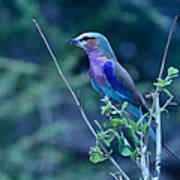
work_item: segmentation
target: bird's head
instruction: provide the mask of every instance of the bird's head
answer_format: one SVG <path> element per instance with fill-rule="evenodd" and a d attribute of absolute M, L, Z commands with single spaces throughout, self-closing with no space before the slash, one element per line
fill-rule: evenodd
<path fill-rule="evenodd" d="M 114 52 L 113 51 L 106 37 L 100 33 L 96 32 L 85 32 L 72 39 L 67 42 L 67 44 L 71 44 L 79 47 L 84 49 L 87 53 L 90 53 L 91 51 L 98 50 L 101 54 L 106 56 L 110 58 L 115 58 Z"/>

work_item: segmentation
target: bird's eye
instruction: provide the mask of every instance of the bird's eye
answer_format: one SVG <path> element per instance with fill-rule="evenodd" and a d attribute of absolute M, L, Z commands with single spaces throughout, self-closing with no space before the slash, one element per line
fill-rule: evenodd
<path fill-rule="evenodd" d="M 81 39 L 79 40 L 82 41 L 86 41 L 90 38 L 86 36 Z"/>
<path fill-rule="evenodd" d="M 90 39 L 96 39 L 94 37 L 90 37 L 84 36 L 84 37 L 80 39 L 80 42 L 89 40 Z"/>

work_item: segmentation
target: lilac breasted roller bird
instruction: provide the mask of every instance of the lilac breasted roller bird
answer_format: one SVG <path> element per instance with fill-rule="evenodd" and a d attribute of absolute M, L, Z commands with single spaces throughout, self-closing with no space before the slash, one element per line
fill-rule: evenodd
<path fill-rule="evenodd" d="M 136 86 L 132 78 L 125 68 L 119 63 L 113 50 L 108 40 L 105 36 L 100 33 L 96 32 L 86 32 L 81 34 L 75 38 L 68 41 L 67 44 L 71 44 L 77 46 L 81 48 L 85 51 L 88 56 L 90 64 L 89 73 L 91 84 L 94 89 L 102 96 L 108 96 L 111 100 L 117 103 L 121 104 L 126 101 L 129 103 L 126 109 L 131 118 L 138 120 L 144 113 L 149 112 L 147 107 L 146 102 L 141 93 Z M 174 159 L 178 158 L 169 150 L 167 146 L 163 145 L 167 154 L 168 154 Z M 153 128 L 151 126 L 150 131 L 150 135 L 154 142 L 156 137 Z"/>
<path fill-rule="evenodd" d="M 68 41 L 68 44 L 72 44 L 77 46 L 83 48 L 88 56 L 90 64 L 89 75 L 92 86 L 97 92 L 103 96 L 107 95 L 112 101 L 117 102 L 121 104 L 126 101 L 128 102 L 127 110 L 129 114 L 137 119 L 142 115 L 142 112 L 146 112 L 148 111 L 145 100 L 140 92 L 136 86 L 133 80 L 130 75 L 123 66 L 119 63 L 109 42 L 105 36 L 97 32 L 86 32 L 82 34 L 73 39 Z"/>

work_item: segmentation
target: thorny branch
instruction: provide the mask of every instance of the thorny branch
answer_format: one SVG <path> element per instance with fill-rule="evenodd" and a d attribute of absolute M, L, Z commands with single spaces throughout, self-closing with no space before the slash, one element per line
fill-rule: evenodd
<path fill-rule="evenodd" d="M 54 62 L 60 76 L 63 80 L 72 96 L 73 96 L 73 98 L 78 107 L 82 117 L 85 122 L 93 135 L 97 141 L 99 138 L 90 122 L 87 117 L 82 107 L 82 106 L 73 90 L 68 82 L 61 69 L 57 61 L 57 59 L 51 49 L 49 44 L 38 23 L 35 19 L 33 19 L 33 23 L 34 23 L 43 41 L 46 46 L 51 57 L 53 61 Z M 126 174 L 121 168 L 116 161 L 108 152 L 108 151 L 103 144 L 99 142 L 100 145 L 102 149 L 106 155 L 107 157 L 110 161 L 117 169 L 124 178 L 124 179 L 129 180 L 129 178 Z"/>

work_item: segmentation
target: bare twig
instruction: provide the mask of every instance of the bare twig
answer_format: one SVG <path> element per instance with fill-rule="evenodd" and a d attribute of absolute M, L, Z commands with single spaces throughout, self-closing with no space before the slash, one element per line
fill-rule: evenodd
<path fill-rule="evenodd" d="M 166 45 L 163 55 L 161 66 L 159 74 L 159 78 L 161 78 L 163 74 L 163 72 L 165 65 L 166 60 L 169 47 L 172 37 L 175 27 L 177 20 L 179 16 L 180 15 L 176 15 L 174 18 L 173 22 L 170 29 Z"/>
<path fill-rule="evenodd" d="M 155 105 L 156 121 L 156 164 L 155 162 L 156 176 L 155 175 L 154 179 L 159 180 L 160 179 L 161 169 L 161 165 L 162 157 L 161 159 L 162 149 L 162 142 L 161 125 L 161 109 L 159 99 L 159 92 L 160 88 L 158 87 L 157 86 L 154 94 L 153 103 L 153 108 Z M 163 55 L 162 62 L 161 61 L 161 66 L 158 78 L 162 78 L 163 73 L 166 61 L 168 51 L 169 47 L 172 37 L 175 27 L 178 17 L 178 15 L 177 14 L 174 18 L 173 22 L 170 29 L 167 41 Z"/>
<path fill-rule="evenodd" d="M 61 69 L 54 54 L 51 49 L 48 42 L 47 42 L 46 38 L 41 29 L 38 23 L 35 19 L 33 19 L 33 23 L 34 23 L 43 41 L 44 42 L 53 61 L 54 62 L 60 76 L 63 80 L 72 96 L 74 100 L 78 107 L 82 117 L 85 122 L 93 135 L 96 139 L 97 140 L 99 140 L 99 138 L 90 122 L 87 117 L 83 109 L 81 104 L 78 99 L 73 90 L 68 82 Z M 102 149 L 107 156 L 107 157 L 110 161 L 117 169 L 124 178 L 124 179 L 129 180 L 129 178 L 126 174 L 121 168 L 113 157 L 109 154 L 107 150 L 103 144 L 99 142 Z"/>
<path fill-rule="evenodd" d="M 175 27 L 177 20 L 179 16 L 180 15 L 176 15 L 174 18 L 174 19 L 169 32 L 168 37 L 164 51 L 161 63 L 160 71 L 158 77 L 158 78 L 162 78 L 163 73 L 165 66 L 165 64 L 166 60 L 169 47 L 172 37 Z M 160 88 L 158 87 L 156 87 L 156 89 L 153 95 L 153 101 L 152 110 L 153 110 L 155 106 L 155 101 L 156 103 L 155 99 L 157 95 L 158 91 L 159 93 Z"/>

